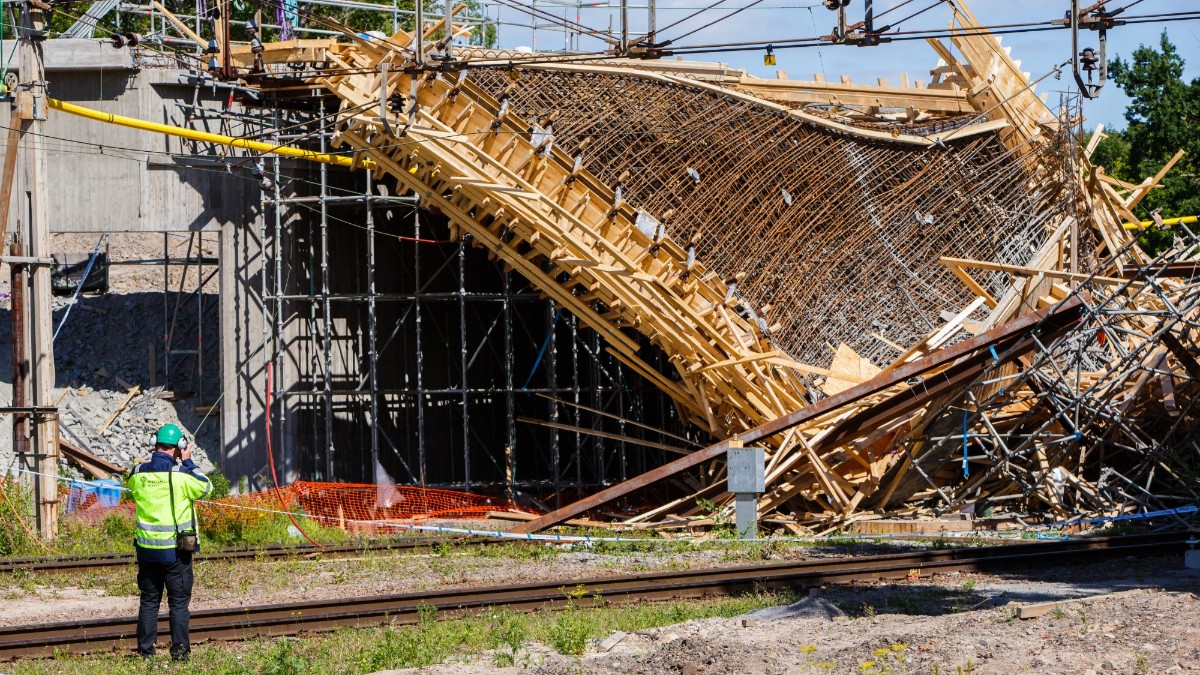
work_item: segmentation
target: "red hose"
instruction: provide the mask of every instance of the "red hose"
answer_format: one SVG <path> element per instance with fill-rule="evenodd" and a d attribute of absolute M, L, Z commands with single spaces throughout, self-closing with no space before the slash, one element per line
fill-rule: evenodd
<path fill-rule="evenodd" d="M 272 402 L 273 370 L 273 363 L 269 362 L 267 366 L 266 379 L 266 390 L 264 416 L 264 423 L 269 462 L 274 489 L 283 509 L 287 514 L 292 524 L 310 543 L 319 548 L 325 548 L 313 539 L 297 522 L 284 499 L 280 490 L 275 468 L 271 437 L 271 418 L 270 414 Z"/>

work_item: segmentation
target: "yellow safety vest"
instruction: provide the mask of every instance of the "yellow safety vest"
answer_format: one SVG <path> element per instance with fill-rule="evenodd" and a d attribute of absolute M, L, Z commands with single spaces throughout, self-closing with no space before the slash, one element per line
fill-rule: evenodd
<path fill-rule="evenodd" d="M 136 506 L 136 527 L 135 542 L 141 547 L 151 549 L 174 549 L 176 545 L 175 533 L 190 530 L 199 532 L 193 501 L 207 496 L 212 490 L 211 482 L 199 479 L 174 467 L 170 472 L 156 471 L 135 472 L 129 479 L 129 484 Z M 172 485 L 174 494 L 174 513 L 172 513 Z"/>

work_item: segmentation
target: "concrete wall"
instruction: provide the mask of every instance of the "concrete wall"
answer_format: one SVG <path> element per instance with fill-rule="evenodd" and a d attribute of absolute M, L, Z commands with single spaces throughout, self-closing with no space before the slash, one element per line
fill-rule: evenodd
<path fill-rule="evenodd" d="M 232 481 L 264 469 L 266 461 L 262 414 L 265 379 L 261 356 L 262 334 L 258 238 L 262 220 L 261 191 L 246 165 L 227 167 L 226 156 L 237 163 L 242 151 L 190 142 L 166 136 L 95 121 L 51 110 L 46 126 L 49 174 L 51 231 L 57 233 L 212 231 L 221 233 L 220 314 L 223 393 L 221 400 L 222 450 L 214 455 Z M 116 50 L 107 41 L 54 39 L 42 44 L 51 97 L 119 115 L 232 135 L 244 134 L 242 125 L 233 120 L 188 120 L 192 105 L 204 104 L 208 112 L 223 110 L 229 90 L 195 85 L 183 68 L 139 67 L 128 49 Z M 0 104 L 0 117 L 8 127 L 9 106 Z M 14 45 L 8 40 L 1 46 L 7 54 Z M 13 227 L 18 209 L 12 209 L 9 227 Z"/>
<path fill-rule="evenodd" d="M 227 148 L 201 146 L 191 142 L 51 111 L 46 126 L 50 184 L 61 196 L 51 202 L 51 228 L 53 232 L 143 232 L 217 230 L 229 224 L 245 224 L 257 217 L 260 190 L 244 167 L 229 173 L 221 160 Z M 181 126 L 187 124 L 188 109 L 180 105 L 206 102 L 219 110 L 229 91 L 190 85 L 183 69 L 136 69 L 127 49 L 118 50 L 99 40 L 51 40 L 43 44 L 51 97 L 114 114 Z M 241 126 L 208 122 L 195 125 L 209 131 L 242 134 Z M 10 51 L 12 42 L 5 41 L 3 48 Z M 169 157 L 162 153 L 173 153 L 184 157 Z"/>

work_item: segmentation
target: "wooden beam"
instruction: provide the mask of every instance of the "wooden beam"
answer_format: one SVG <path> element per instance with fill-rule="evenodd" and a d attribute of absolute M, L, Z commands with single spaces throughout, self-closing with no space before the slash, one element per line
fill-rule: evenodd
<path fill-rule="evenodd" d="M 989 308 L 995 309 L 998 303 L 994 297 L 968 274 L 967 272 L 957 265 L 948 261 L 951 259 L 943 257 L 939 260 L 947 266 L 950 271 L 966 285 L 971 292 L 984 299 Z"/>
<path fill-rule="evenodd" d="M 1060 279 L 1083 282 L 1087 281 L 1119 285 L 1130 283 L 1128 279 L 1117 277 L 1109 277 L 1033 267 L 947 257 L 943 257 L 939 260 L 949 267 L 963 267 L 1006 272 L 1014 275 L 1030 277 L 1042 276 Z"/>
<path fill-rule="evenodd" d="M 8 217 L 12 200 L 12 190 L 16 168 L 16 162 L 19 147 L 21 122 L 14 115 L 10 115 L 9 120 L 10 127 L 7 134 L 4 160 L 3 165 L 3 173 L 0 177 L 0 216 L 0 248 L 4 245 L 7 232 Z"/>
<path fill-rule="evenodd" d="M 532 533 L 555 525 L 663 479 L 725 454 L 730 447 L 741 447 L 806 423 L 845 406 L 853 404 L 905 381 L 1022 334 L 1049 319 L 1065 322 L 1078 321 L 1084 301 L 1079 297 L 1074 297 L 1053 308 L 1033 312 L 1006 324 L 902 366 L 862 384 L 808 406 L 797 412 L 784 416 L 662 466 L 559 509 L 517 528 L 517 532 Z"/>
<path fill-rule="evenodd" d="M 204 40 L 181 20 L 156 0 L 152 0 L 152 6 L 163 14 L 165 18 L 175 26 L 180 33 L 196 42 L 202 49 L 207 47 L 207 41 Z"/>
<path fill-rule="evenodd" d="M 123 468 L 91 453 L 59 437 L 59 446 L 64 456 L 78 465 L 97 479 L 107 478 L 124 473 Z"/>

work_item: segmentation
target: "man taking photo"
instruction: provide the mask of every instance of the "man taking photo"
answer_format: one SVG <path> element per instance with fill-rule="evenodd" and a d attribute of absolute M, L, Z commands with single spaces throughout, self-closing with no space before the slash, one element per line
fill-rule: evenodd
<path fill-rule="evenodd" d="M 192 556 L 200 548 L 194 502 L 210 494 L 212 486 L 193 461 L 187 440 L 178 426 L 167 424 L 159 428 L 154 438 L 155 447 L 150 461 L 135 468 L 128 482 L 136 507 L 136 525 L 135 546 L 138 564 L 138 586 L 141 594 L 137 630 L 138 651 L 146 659 L 154 655 L 157 639 L 159 610 L 165 586 L 168 598 L 172 661 L 186 661 L 190 653 L 189 628 L 189 606 L 193 583 Z"/>

